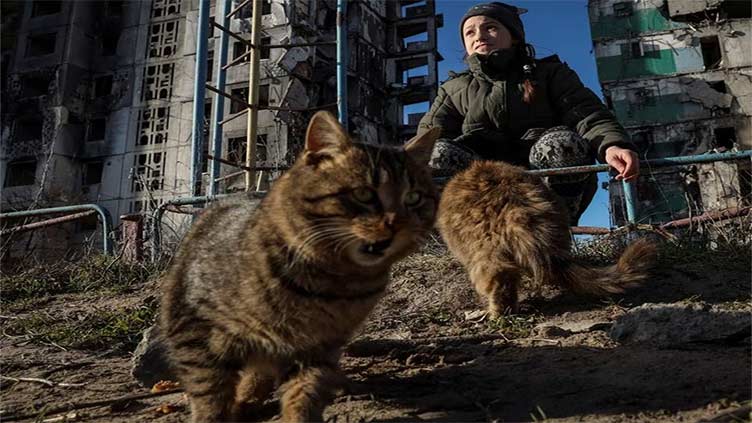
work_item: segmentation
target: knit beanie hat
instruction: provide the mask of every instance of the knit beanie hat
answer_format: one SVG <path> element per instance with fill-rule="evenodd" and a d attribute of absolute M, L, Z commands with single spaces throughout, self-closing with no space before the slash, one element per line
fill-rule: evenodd
<path fill-rule="evenodd" d="M 505 26 L 510 32 L 514 38 L 518 39 L 524 43 L 525 36 L 523 24 L 519 16 L 527 10 L 514 6 L 499 2 L 492 2 L 479 4 L 472 7 L 465 14 L 460 22 L 460 37 L 464 42 L 464 38 L 462 30 L 466 20 L 474 16 L 484 16 L 495 19 Z"/>

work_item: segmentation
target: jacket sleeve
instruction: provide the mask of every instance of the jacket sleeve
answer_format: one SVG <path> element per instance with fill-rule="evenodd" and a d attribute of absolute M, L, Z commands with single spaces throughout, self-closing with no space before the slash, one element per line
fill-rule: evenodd
<path fill-rule="evenodd" d="M 444 85 L 439 87 L 438 93 L 433 102 L 429 110 L 421 119 L 418 128 L 418 135 L 434 127 L 438 127 L 442 128 L 440 138 L 445 139 L 454 139 L 462 134 L 462 127 L 463 117 L 452 100 Z"/>
<path fill-rule="evenodd" d="M 549 97 L 556 111 L 561 118 L 563 124 L 575 129 L 581 136 L 590 141 L 592 149 L 597 155 L 598 161 L 605 163 L 605 152 L 608 147 L 615 146 L 636 150 L 635 146 L 629 141 L 629 137 L 624 129 L 612 114 L 592 91 L 583 85 L 576 73 L 564 63 L 555 63 L 548 84 Z"/>

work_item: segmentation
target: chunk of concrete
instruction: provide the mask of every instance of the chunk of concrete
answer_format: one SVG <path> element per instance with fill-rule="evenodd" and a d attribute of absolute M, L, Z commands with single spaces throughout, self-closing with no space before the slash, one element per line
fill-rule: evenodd
<path fill-rule="evenodd" d="M 646 304 L 632 309 L 617 319 L 610 332 L 611 339 L 623 343 L 646 343 L 659 346 L 667 346 L 686 343 L 739 343 L 749 338 L 752 328 L 749 311 L 730 311 L 702 302 L 692 302 L 693 303 Z"/>
<path fill-rule="evenodd" d="M 151 387 L 161 380 L 175 380 L 174 374 L 170 367 L 168 356 L 164 340 L 160 332 L 157 324 L 144 331 L 142 339 L 133 354 L 132 361 L 131 374 L 142 386 Z"/>

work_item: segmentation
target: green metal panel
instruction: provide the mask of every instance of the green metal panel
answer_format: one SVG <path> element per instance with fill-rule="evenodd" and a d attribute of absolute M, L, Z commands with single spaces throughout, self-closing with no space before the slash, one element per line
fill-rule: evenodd
<path fill-rule="evenodd" d="M 658 75 L 669 75 L 673 74 L 677 71 L 672 50 L 669 49 L 650 51 L 648 55 L 636 58 L 629 58 L 622 56 L 609 56 L 596 58 L 596 62 L 599 78 L 601 82 L 640 77 Z"/>
<path fill-rule="evenodd" d="M 640 9 L 635 11 L 629 16 L 619 16 L 611 15 L 603 16 L 591 21 L 591 33 L 593 39 L 606 38 L 628 38 L 640 34 L 664 31 L 672 29 L 686 27 L 685 24 L 676 23 L 668 20 L 656 9 Z"/>
<path fill-rule="evenodd" d="M 651 201 L 640 201 L 640 216 L 639 221 L 646 223 L 660 223 L 687 216 L 688 207 L 683 186 L 679 185 L 673 185 L 659 184 L 655 182 L 648 182 L 649 187 L 642 187 L 653 191 L 659 194 Z"/>

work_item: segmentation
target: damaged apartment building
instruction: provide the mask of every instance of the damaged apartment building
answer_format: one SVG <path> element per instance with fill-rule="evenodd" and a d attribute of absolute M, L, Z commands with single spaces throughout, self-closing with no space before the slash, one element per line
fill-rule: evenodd
<path fill-rule="evenodd" d="M 106 207 L 117 225 L 120 215 L 148 214 L 166 200 L 190 195 L 191 133 L 199 0 L 95 0 L 91 1 L 31 0 L 2 2 L 2 144 L 0 150 L 0 177 L 2 181 L 2 211 L 91 203 Z M 348 1 L 348 103 L 350 131 L 369 142 L 400 143 L 416 131 L 416 116 L 405 116 L 405 106 L 429 101 L 436 95 L 438 62 L 441 58 L 436 49 L 436 31 L 442 24 L 442 15 L 436 15 L 434 0 L 376 1 Z M 333 0 L 262 0 L 262 44 L 331 43 L 308 47 L 261 49 L 260 107 L 273 106 L 282 110 L 260 110 L 256 150 L 257 166 L 286 168 L 301 149 L 308 120 L 318 107 L 336 103 L 336 10 Z M 99 239 L 101 227 L 92 219 L 56 226 L 19 237 L 16 244 L 31 248 L 53 238 L 64 249 L 86 238 Z M 244 104 L 223 98 L 227 123 L 223 126 L 222 158 L 233 163 L 245 160 L 247 118 Z M 230 30 L 239 37 L 250 41 L 252 3 L 232 0 Z M 226 92 L 246 99 L 249 77 L 248 63 L 243 60 L 227 69 Z M 244 189 L 243 178 L 236 167 L 222 164 L 220 193 Z M 215 85 L 219 29 L 210 28 L 207 83 Z M 247 45 L 231 37 L 227 63 L 244 55 Z M 214 95 L 207 90 L 205 111 L 206 147 Z M 263 190 L 278 173 L 265 173 L 257 186 Z M 211 0 L 211 20 L 215 20 L 215 0 Z M 290 112 L 286 108 L 311 111 Z"/>
<path fill-rule="evenodd" d="M 607 104 L 628 131 L 644 159 L 752 149 L 752 24 L 750 2 L 742 0 L 589 0 L 589 11 L 592 37 L 599 77 Z M 750 160 L 666 168 L 644 168 L 638 185 L 639 221 L 657 223 L 715 210 L 750 204 Z M 610 184 L 612 223 L 619 226 L 625 222 L 622 184 Z"/>

